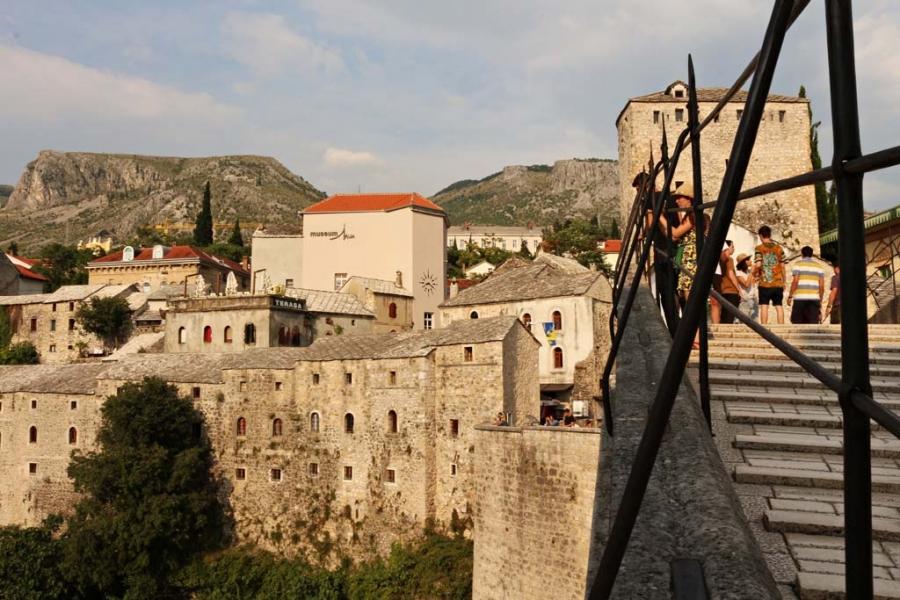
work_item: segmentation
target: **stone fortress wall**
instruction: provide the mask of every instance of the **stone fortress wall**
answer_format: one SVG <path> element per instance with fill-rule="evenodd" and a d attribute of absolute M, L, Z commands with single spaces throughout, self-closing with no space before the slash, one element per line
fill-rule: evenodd
<path fill-rule="evenodd" d="M 671 153 L 679 135 L 687 123 L 687 86 L 676 81 L 664 92 L 630 100 L 617 120 L 622 220 L 626 223 L 635 197 L 631 183 L 636 174 L 647 167 L 651 152 L 657 162 L 660 158 L 660 146 L 664 121 Z M 810 126 L 809 103 L 803 99 L 784 96 L 771 96 L 766 105 L 743 188 L 748 189 L 773 180 L 800 174 L 811 170 L 809 131 Z M 739 202 L 734 217 L 735 223 L 755 233 L 762 224 L 770 225 L 775 239 L 796 250 L 805 245 L 811 245 L 818 254 L 819 240 L 814 187 L 807 186 Z M 718 119 L 704 129 L 701 136 L 703 187 L 703 201 L 716 200 L 744 105 L 743 101 L 731 101 L 723 108 Z M 698 88 L 700 120 L 704 119 L 712 110 L 725 91 Z M 693 172 L 689 150 L 682 153 L 672 181 L 693 182 Z M 679 90 L 682 94 L 676 102 L 671 97 L 653 101 L 662 95 L 670 96 Z M 661 176 L 656 186 L 663 186 Z M 681 111 L 681 121 L 677 117 L 677 111 Z"/>

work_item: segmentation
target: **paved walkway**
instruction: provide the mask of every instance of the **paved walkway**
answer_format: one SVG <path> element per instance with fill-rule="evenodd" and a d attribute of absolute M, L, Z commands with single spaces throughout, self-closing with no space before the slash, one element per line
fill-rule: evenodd
<path fill-rule="evenodd" d="M 744 326 L 714 326 L 709 355 L 713 424 L 719 454 L 732 474 L 741 504 L 784 598 L 806 600 L 843 598 L 842 418 L 837 396 Z M 876 598 L 900 598 L 900 441 L 876 426 L 872 434 L 874 569 Z M 872 380 L 876 400 L 900 412 L 900 326 L 870 326 Z M 840 373 L 841 347 L 837 326 L 771 326 L 774 331 L 835 372 Z"/>

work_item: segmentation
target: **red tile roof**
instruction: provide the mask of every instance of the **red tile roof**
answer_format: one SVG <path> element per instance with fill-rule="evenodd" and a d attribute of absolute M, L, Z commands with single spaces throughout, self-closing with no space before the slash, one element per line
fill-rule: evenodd
<path fill-rule="evenodd" d="M 15 266 L 21 277 L 38 281 L 49 281 L 49 279 L 43 275 L 39 273 L 35 272 L 28 268 L 19 265 L 15 265 Z"/>
<path fill-rule="evenodd" d="M 6 255 L 12 259 L 20 261 L 32 267 L 40 262 L 40 259 L 35 259 L 9 254 Z"/>
<path fill-rule="evenodd" d="M 341 194 L 332 196 L 305 209 L 304 213 L 353 212 L 365 212 L 390 211 L 408 207 L 416 207 L 443 212 L 442 208 L 426 198 L 417 193 L 405 193 L 401 194 Z"/>
<path fill-rule="evenodd" d="M 604 244 L 603 250 L 606 252 L 621 252 L 621 240 L 606 240 Z"/>
<path fill-rule="evenodd" d="M 250 274 L 241 265 L 229 259 L 212 255 L 198 248 L 186 245 L 176 246 L 164 248 L 163 260 L 176 260 L 190 258 L 196 258 L 209 263 L 222 265 L 239 273 Z M 118 262 L 122 261 L 123 251 L 121 250 L 93 260 L 90 264 L 110 262 Z M 134 261 L 148 261 L 152 260 L 153 247 L 147 247 L 135 252 Z"/>

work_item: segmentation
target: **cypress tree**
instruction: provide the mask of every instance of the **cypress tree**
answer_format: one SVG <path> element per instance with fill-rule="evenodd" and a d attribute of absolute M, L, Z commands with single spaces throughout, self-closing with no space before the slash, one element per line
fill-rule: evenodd
<path fill-rule="evenodd" d="M 226 243 L 237 246 L 242 247 L 244 246 L 244 244 L 241 232 L 239 218 L 236 218 L 232 232 Z"/>
<path fill-rule="evenodd" d="M 207 246 L 213 243 L 213 221 L 211 207 L 211 200 L 210 183 L 207 181 L 204 188 L 203 201 L 201 211 L 197 217 L 194 232 L 194 240 L 197 245 L 202 246 Z"/>
<path fill-rule="evenodd" d="M 830 198 L 824 182 L 819 182 L 814 185 L 817 211 L 819 234 L 823 233 L 837 227 L 837 210 L 836 203 Z M 813 115 L 810 102 L 808 106 L 810 121 L 810 139 L 811 165 L 814 170 L 822 167 L 822 162 L 818 148 L 818 129 L 821 124 L 820 120 L 813 122 Z M 801 85 L 798 96 L 802 98 L 807 98 L 805 86 Z"/>

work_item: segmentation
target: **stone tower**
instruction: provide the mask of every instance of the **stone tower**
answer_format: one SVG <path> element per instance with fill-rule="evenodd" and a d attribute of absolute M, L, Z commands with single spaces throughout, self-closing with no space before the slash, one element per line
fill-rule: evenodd
<path fill-rule="evenodd" d="M 635 175 L 647 166 L 651 151 L 657 161 L 660 157 L 660 146 L 664 121 L 671 151 L 679 134 L 687 124 L 688 85 L 676 80 L 663 91 L 629 99 L 617 119 L 622 223 L 626 222 L 634 197 L 631 183 Z M 803 173 L 811 169 L 809 132 L 810 124 L 808 99 L 791 96 L 769 95 L 744 185 L 748 189 L 769 181 Z M 739 202 L 733 222 L 755 232 L 761 224 L 771 225 L 774 238 L 794 249 L 810 244 L 818 253 L 819 243 L 814 186 L 808 186 Z M 706 127 L 701 136 L 704 201 L 716 200 L 747 95 L 741 90 L 724 107 L 716 120 Z M 727 93 L 727 88 L 697 88 L 700 120 L 704 119 Z M 689 150 L 685 149 L 677 166 L 673 182 L 692 181 L 693 176 Z"/>

